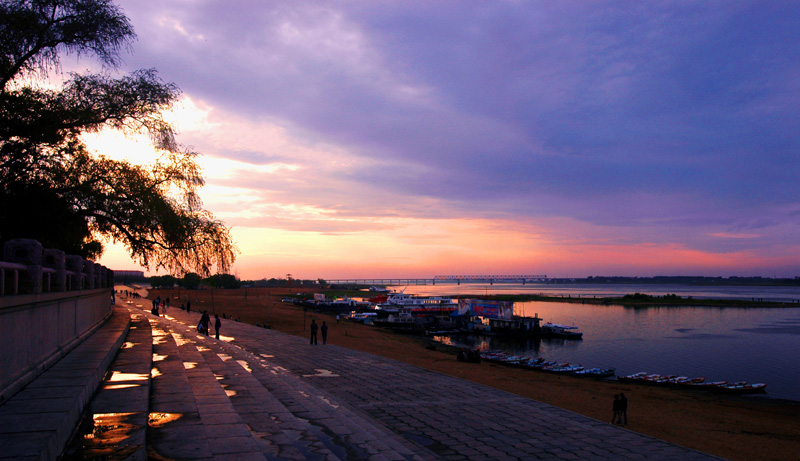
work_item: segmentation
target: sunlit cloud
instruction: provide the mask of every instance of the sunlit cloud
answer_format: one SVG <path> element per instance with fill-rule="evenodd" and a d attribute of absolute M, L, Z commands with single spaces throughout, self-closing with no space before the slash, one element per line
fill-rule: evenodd
<path fill-rule="evenodd" d="M 742 234 L 730 233 L 721 232 L 717 233 L 710 234 L 711 236 L 716 237 L 731 239 L 753 239 L 761 237 L 761 234 Z"/>
<path fill-rule="evenodd" d="M 121 0 L 140 37 L 124 69 L 157 67 L 163 78 L 183 88 L 182 100 L 166 117 L 179 129 L 178 141 L 197 150 L 207 183 L 200 193 L 206 207 L 229 225 L 242 252 L 234 268 L 242 278 L 261 278 L 291 273 L 309 278 L 450 273 L 542 273 L 565 276 L 613 274 L 796 274 L 799 265 L 800 166 L 796 133 L 799 63 L 794 40 L 799 10 L 780 4 L 760 9 L 744 2 L 721 5 L 656 3 L 633 9 L 602 3 L 508 2 L 466 5 L 441 3 L 317 4 L 304 2 L 167 4 L 153 0 Z M 146 144 L 103 133 L 90 143 L 101 152 L 146 162 Z M 123 261 L 125 253 L 110 247 L 104 260 Z"/>

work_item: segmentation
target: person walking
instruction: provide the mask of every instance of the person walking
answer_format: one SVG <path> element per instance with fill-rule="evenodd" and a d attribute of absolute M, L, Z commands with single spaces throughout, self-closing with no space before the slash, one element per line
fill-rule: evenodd
<path fill-rule="evenodd" d="M 204 310 L 203 315 L 202 313 L 200 323 L 204 324 L 204 330 L 202 333 L 208 336 L 208 332 L 210 327 L 210 317 L 208 314 L 207 310 Z"/>
<path fill-rule="evenodd" d="M 614 394 L 614 399 L 612 407 L 613 414 L 611 423 L 616 424 L 621 423 L 621 402 L 619 394 Z"/>
<path fill-rule="evenodd" d="M 328 327 L 325 321 L 323 321 L 321 327 L 321 333 L 323 344 L 324 346 L 326 343 L 327 337 Z"/>
<path fill-rule="evenodd" d="M 623 426 L 627 426 L 627 411 L 628 401 L 624 393 L 620 393 L 620 422 Z"/>
<path fill-rule="evenodd" d="M 317 343 L 317 334 L 318 326 L 315 321 L 313 318 L 310 327 L 310 344 L 312 344 L 316 345 Z"/>
<path fill-rule="evenodd" d="M 218 341 L 220 339 L 219 337 L 221 325 L 222 323 L 218 315 L 216 313 L 215 316 L 215 337 Z"/>

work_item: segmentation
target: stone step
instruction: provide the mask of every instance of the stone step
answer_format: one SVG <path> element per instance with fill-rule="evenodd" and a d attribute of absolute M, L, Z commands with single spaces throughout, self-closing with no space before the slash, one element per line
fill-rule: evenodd
<path fill-rule="evenodd" d="M 328 345 L 309 345 L 308 339 L 224 320 L 221 341 L 198 335 L 193 328 L 200 314 L 170 310 L 168 316 L 176 320 L 154 320 L 169 330 L 176 344 L 171 354 L 183 353 L 179 363 L 187 362 L 192 379 L 186 381 L 194 394 L 223 392 L 235 414 L 230 415 L 232 423 L 245 423 L 260 449 L 259 458 L 392 459 L 529 459 L 535 458 L 602 459 L 621 457 L 643 459 L 714 459 L 709 456 L 516 395 L 380 357 L 335 346 L 336 337 L 345 331 L 346 325 L 331 326 Z M 199 430 L 183 435 L 198 440 L 207 434 L 201 425 Z M 215 412 L 212 423 L 199 419 L 198 424 L 218 423 L 225 412 Z M 194 384 L 208 381 L 212 375 L 216 385 L 199 389 Z M 226 454 L 212 456 L 221 460 Z"/>
<path fill-rule="evenodd" d="M 240 347 L 199 334 L 193 329 L 200 314 L 169 310 L 168 317 L 184 326 L 184 340 L 195 342 L 198 350 L 227 392 L 234 407 L 242 419 L 259 439 L 265 454 L 282 458 L 301 459 L 316 458 L 345 459 L 377 457 L 383 459 L 412 459 L 430 458 L 432 453 L 399 437 L 391 431 L 347 407 L 299 377 L 269 362 L 269 358 L 256 356 Z M 222 331 L 248 329 L 248 334 L 265 332 L 252 326 L 226 321 Z M 222 339 L 233 340 L 229 335 Z M 179 329 L 174 323 L 173 331 Z"/>
<path fill-rule="evenodd" d="M 148 433 L 148 446 L 150 457 L 160 459 L 200 458 L 219 459 L 229 456 L 239 459 L 264 459 L 253 436 L 235 412 L 224 390 L 198 350 L 199 345 L 191 337 L 188 328 L 176 328 L 168 321 L 149 315 L 153 331 L 153 355 L 154 359 L 150 411 L 151 415 Z"/>
<path fill-rule="evenodd" d="M 115 358 L 109 367 L 103 382 L 91 401 L 80 428 L 62 459 L 107 459 L 146 460 L 146 430 L 148 425 L 149 411 L 150 378 L 152 365 L 152 333 L 149 321 L 141 311 L 131 313 L 131 326 L 126 338 Z"/>
<path fill-rule="evenodd" d="M 429 458 L 434 455 L 423 448 L 398 437 L 395 433 L 346 404 L 336 397 L 270 361 L 270 357 L 257 357 L 250 353 L 243 351 L 239 353 L 245 356 L 248 368 L 252 369 L 252 374 L 265 388 L 270 389 L 275 396 L 294 416 L 302 421 L 314 421 L 314 426 L 319 426 L 324 435 L 319 437 L 345 451 L 341 455 L 346 459 L 379 456 L 388 459 L 404 459 Z M 335 377 L 322 371 L 314 374 L 320 379 Z"/>

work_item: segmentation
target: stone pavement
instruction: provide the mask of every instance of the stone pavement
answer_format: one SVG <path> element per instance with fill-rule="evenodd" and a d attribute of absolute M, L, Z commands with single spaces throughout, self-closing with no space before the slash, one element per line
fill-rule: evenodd
<path fill-rule="evenodd" d="M 150 301 L 143 299 L 131 303 L 131 329 L 126 342 L 89 409 L 90 416 L 84 428 L 93 434 L 68 448 L 67 458 L 82 459 L 105 455 L 117 459 L 385 459 L 605 459 L 609 458 L 654 459 L 715 459 L 710 456 L 532 400 L 380 357 L 328 344 L 310 345 L 307 339 L 223 319 L 221 341 L 197 333 L 195 327 L 200 315 L 170 308 L 165 319 L 149 314 Z"/>
<path fill-rule="evenodd" d="M 36 379 L 0 406 L 0 458 L 20 460 L 29 459 L 55 459 L 63 450 L 82 414 L 104 376 L 105 372 L 124 340 L 130 324 L 130 316 L 127 311 L 116 309 L 103 326 Z"/>

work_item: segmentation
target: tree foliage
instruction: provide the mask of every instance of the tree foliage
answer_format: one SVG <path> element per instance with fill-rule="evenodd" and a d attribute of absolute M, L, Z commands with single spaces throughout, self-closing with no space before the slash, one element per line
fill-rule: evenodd
<path fill-rule="evenodd" d="M 196 160 L 196 153 L 176 143 L 174 128 L 161 115 L 176 101 L 180 93 L 175 85 L 162 82 L 154 69 L 136 71 L 128 76 L 113 78 L 107 74 L 70 74 L 60 90 L 47 89 L 30 83 L 35 78 L 59 69 L 59 53 L 91 54 L 111 69 L 118 63 L 120 50 L 128 46 L 135 36 L 127 18 L 109 0 L 4 0 L 0 5 L 0 185 L 0 241 L 18 237 L 39 239 L 44 245 L 95 260 L 102 252 L 104 241 L 122 242 L 136 261 L 147 268 L 163 268 L 173 273 L 210 273 L 211 266 L 225 273 L 235 259 L 236 250 L 228 229 L 203 207 L 197 191 L 205 184 Z M 144 166 L 89 153 L 80 135 L 113 128 L 128 133 L 147 133 L 160 157 L 153 164 Z"/>

